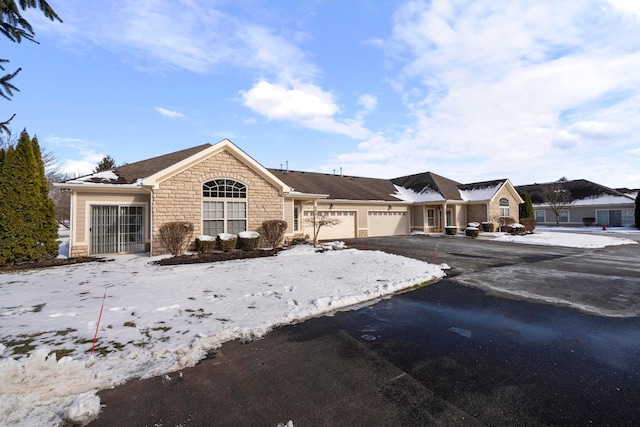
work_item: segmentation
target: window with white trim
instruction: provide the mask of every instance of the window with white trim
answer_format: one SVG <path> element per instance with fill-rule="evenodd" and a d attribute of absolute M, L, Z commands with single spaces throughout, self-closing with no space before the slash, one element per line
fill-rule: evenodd
<path fill-rule="evenodd" d="M 560 220 L 557 222 L 564 223 L 568 223 L 569 221 L 569 212 L 568 210 L 564 210 L 561 212 L 559 212 L 558 220 Z"/>
<path fill-rule="evenodd" d="M 535 218 L 537 222 L 538 223 L 542 223 L 546 222 L 545 210 L 534 210 Z"/>
<path fill-rule="evenodd" d="M 427 209 L 427 226 L 431 226 L 431 227 L 435 226 L 435 209 Z"/>
<path fill-rule="evenodd" d="M 203 234 L 213 236 L 223 233 L 237 234 L 247 229 L 247 189 L 245 184 L 234 180 L 226 179 L 217 179 L 204 183 L 202 189 L 202 204 Z"/>
<path fill-rule="evenodd" d="M 499 216 L 502 217 L 509 217 L 510 215 L 510 211 L 509 200 L 506 198 L 501 198 L 499 201 Z"/>

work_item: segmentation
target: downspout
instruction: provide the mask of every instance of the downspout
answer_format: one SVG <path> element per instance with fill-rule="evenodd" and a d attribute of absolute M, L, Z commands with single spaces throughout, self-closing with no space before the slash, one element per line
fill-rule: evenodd
<path fill-rule="evenodd" d="M 153 205 L 154 195 L 153 190 L 152 188 L 148 188 L 142 187 L 144 189 L 148 191 L 150 195 L 150 202 L 149 223 L 150 237 L 149 235 L 150 245 L 149 255 L 151 258 L 153 251 L 153 217 L 154 219 L 153 210 Z"/>
<path fill-rule="evenodd" d="M 73 243 L 75 236 L 74 230 L 75 226 L 74 214 L 75 196 L 75 192 L 71 189 L 67 189 L 71 191 L 70 202 L 70 211 L 69 215 L 70 221 L 69 227 L 70 225 L 69 246 L 69 252 L 68 257 L 71 258 Z"/>

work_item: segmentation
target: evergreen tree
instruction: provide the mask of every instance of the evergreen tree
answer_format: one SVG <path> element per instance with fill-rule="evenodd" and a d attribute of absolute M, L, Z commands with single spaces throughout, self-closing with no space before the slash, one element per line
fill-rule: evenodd
<path fill-rule="evenodd" d="M 56 241 L 57 233 L 53 205 L 49 197 L 41 158 L 35 157 L 41 153 L 36 141 L 34 145 L 25 129 L 21 134 L 16 147 L 10 147 L 4 154 L 4 159 L 0 173 L 0 192 L 3 196 L 0 200 L 0 265 L 11 263 L 39 260 L 56 255 L 58 245 Z"/>
<path fill-rule="evenodd" d="M 115 168 L 116 167 L 115 160 L 110 156 L 105 156 L 98 164 L 94 170 L 94 173 L 105 171 L 107 171 Z"/>
<path fill-rule="evenodd" d="M 34 170 L 36 185 L 35 191 L 39 191 L 41 203 L 41 215 L 38 232 L 38 243 L 44 247 L 46 256 L 57 256 L 59 244 L 57 240 L 58 234 L 58 229 L 56 217 L 55 204 L 49 195 L 49 184 L 45 172 L 45 158 L 42 154 L 37 137 L 38 136 L 34 136 L 31 141 L 38 168 Z"/>
<path fill-rule="evenodd" d="M 519 216 L 522 220 L 522 218 L 534 218 L 535 215 L 530 196 L 527 192 L 524 192 L 520 194 L 524 201 L 525 202 L 519 205 Z"/>

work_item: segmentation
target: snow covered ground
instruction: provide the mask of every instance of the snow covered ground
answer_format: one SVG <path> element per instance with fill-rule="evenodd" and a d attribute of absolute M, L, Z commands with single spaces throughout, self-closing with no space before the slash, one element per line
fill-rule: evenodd
<path fill-rule="evenodd" d="M 272 328 L 375 300 L 443 276 L 442 268 L 416 260 L 375 251 L 335 250 L 319 253 L 309 246 L 296 246 L 273 257 L 208 264 L 160 266 L 150 263 L 159 257 L 127 255 L 113 257 L 113 261 L 0 274 L 0 425 L 58 425 L 64 418 L 81 423 L 95 417 L 99 410 L 98 390 L 112 387 L 132 378 L 160 375 L 193 366 L 221 343 L 235 339 L 253 339 L 264 335 Z M 523 237 L 496 235 L 486 237 L 525 243 L 582 247 L 598 247 L 617 244 L 636 244 L 635 240 L 592 234 L 587 236 L 564 232 L 546 231 Z M 98 332 L 93 357 L 89 353 Z M 60 250 L 64 256 L 65 243 Z"/>

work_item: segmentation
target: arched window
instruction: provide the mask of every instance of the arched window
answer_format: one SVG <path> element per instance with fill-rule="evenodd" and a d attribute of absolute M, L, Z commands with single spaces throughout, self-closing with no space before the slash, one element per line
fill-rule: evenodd
<path fill-rule="evenodd" d="M 231 179 L 216 179 L 205 183 L 202 185 L 202 204 L 203 234 L 213 236 L 223 233 L 239 234 L 239 232 L 246 231 L 247 225 L 247 188 L 245 184 Z"/>
<path fill-rule="evenodd" d="M 499 216 L 502 217 L 508 217 L 510 216 L 510 212 L 509 201 L 507 198 L 501 198 L 499 201 Z"/>

